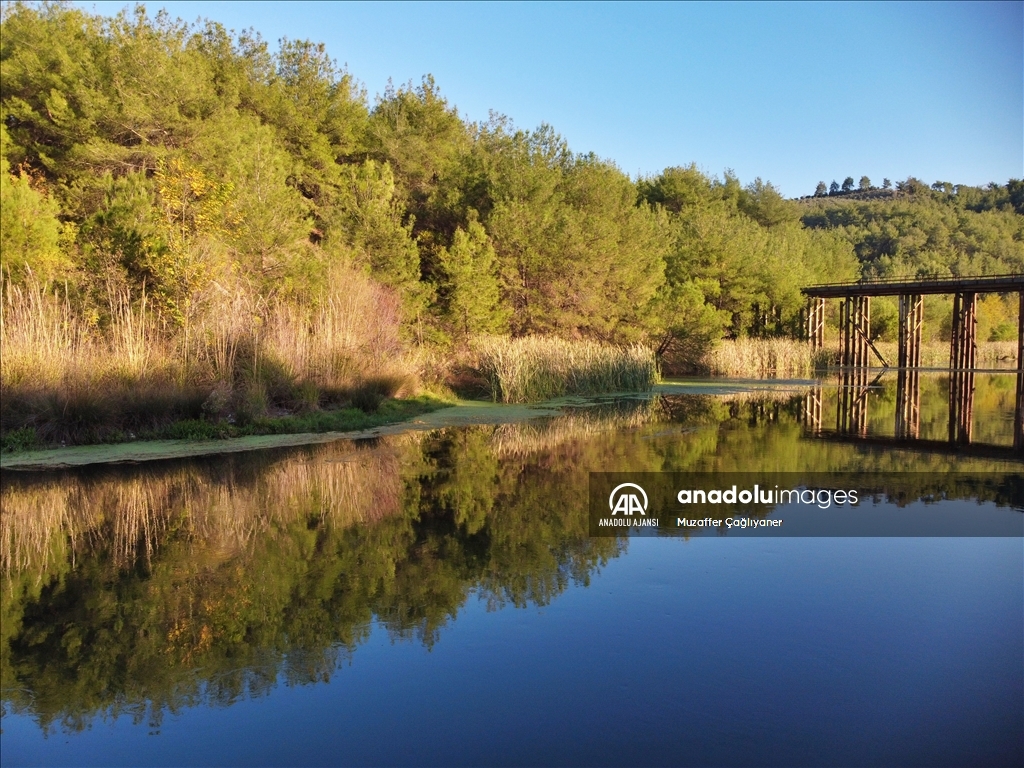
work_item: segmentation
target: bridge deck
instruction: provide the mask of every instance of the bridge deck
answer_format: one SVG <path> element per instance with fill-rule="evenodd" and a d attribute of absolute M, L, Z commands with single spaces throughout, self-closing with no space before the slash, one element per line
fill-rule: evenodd
<path fill-rule="evenodd" d="M 1024 291 L 1024 274 L 1006 274 L 990 276 L 973 276 L 954 278 L 934 278 L 862 280 L 855 282 L 818 285 L 802 288 L 801 292 L 808 297 L 823 298 L 838 298 L 858 296 L 885 296 L 964 293 L 1003 293 Z"/>

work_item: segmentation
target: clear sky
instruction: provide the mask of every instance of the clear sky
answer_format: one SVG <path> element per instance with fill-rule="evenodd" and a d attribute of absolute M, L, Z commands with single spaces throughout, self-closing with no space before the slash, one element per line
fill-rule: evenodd
<path fill-rule="evenodd" d="M 884 178 L 979 184 L 1024 176 L 1024 3 L 621 4 L 617 3 L 284 3 L 150 2 L 151 13 L 162 7 L 182 19 L 211 18 L 232 29 L 254 28 L 273 44 L 282 37 L 317 40 L 365 86 L 371 103 L 392 78 L 397 85 L 432 73 L 443 94 L 470 120 L 486 120 L 490 109 L 507 115 L 525 129 L 549 122 L 575 149 L 612 160 L 633 176 L 693 162 L 710 174 L 731 167 L 745 184 L 757 176 L 776 183 L 787 196 L 810 194 L 817 182 L 867 174 L 876 185 Z M 113 14 L 125 3 L 79 2 L 84 9 Z"/>

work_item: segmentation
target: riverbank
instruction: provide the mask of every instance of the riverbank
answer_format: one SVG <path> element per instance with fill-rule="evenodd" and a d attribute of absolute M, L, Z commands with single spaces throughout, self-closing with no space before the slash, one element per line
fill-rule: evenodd
<path fill-rule="evenodd" d="M 427 395 L 410 398 L 385 400 L 374 412 L 365 412 L 357 408 L 348 408 L 257 419 L 242 426 L 221 421 L 182 420 L 153 433 L 104 443 L 74 446 L 18 445 L 9 439 L 5 440 L 4 452 L 0 457 L 0 468 L 23 468 L 22 464 L 27 458 L 31 467 L 55 467 L 74 466 L 107 461 L 133 461 L 210 453 L 230 452 L 233 445 L 251 445 L 255 448 L 273 446 L 275 440 L 283 440 L 282 445 L 318 442 L 314 438 L 320 435 L 354 434 L 410 420 L 452 406 L 451 402 Z M 298 442 L 289 442 L 297 436 L 303 436 Z M 190 452 L 185 446 L 193 446 L 196 450 Z M 71 457 L 65 462 L 63 456 Z"/>
<path fill-rule="evenodd" d="M 385 402 L 376 414 L 361 414 L 368 422 L 339 426 L 333 429 L 284 432 L 285 425 L 302 425 L 301 417 L 275 420 L 280 431 L 194 438 L 153 440 L 17 451 L 0 455 L 0 470 L 57 470 L 99 464 L 126 463 L 183 458 L 324 443 L 342 439 L 359 440 L 412 431 L 422 431 L 479 424 L 505 424 L 559 415 L 567 408 L 577 408 L 623 398 L 647 398 L 657 395 L 729 395 L 784 390 L 796 393 L 814 383 L 806 380 L 738 380 L 725 382 L 691 379 L 664 382 L 655 386 L 650 393 L 616 393 L 595 397 L 568 396 L 533 404 L 506 404 L 483 401 L 461 400 L 448 402 L 425 397 L 402 401 L 394 400 Z M 325 425 L 329 413 L 314 414 Z"/>

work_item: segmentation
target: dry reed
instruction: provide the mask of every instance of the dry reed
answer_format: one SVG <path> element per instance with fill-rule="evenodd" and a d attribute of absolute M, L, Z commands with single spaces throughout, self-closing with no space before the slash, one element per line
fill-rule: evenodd
<path fill-rule="evenodd" d="M 1012 368 L 1016 365 L 1017 341 L 1004 341 L 1002 342 L 978 342 L 977 347 L 976 366 L 988 368 Z M 948 341 L 924 342 L 921 346 L 921 363 L 922 367 L 941 368 L 949 368 L 950 345 Z M 874 341 L 875 346 L 890 365 L 896 365 L 898 352 L 897 343 Z M 872 354 L 870 362 L 872 366 L 881 366 L 881 364 Z"/>
<path fill-rule="evenodd" d="M 800 377 L 810 376 L 838 363 L 839 353 L 836 347 L 814 350 L 807 342 L 782 338 L 725 340 L 704 356 L 701 367 L 711 375 L 753 378 Z M 977 350 L 977 366 L 987 368 L 1010 368 L 1016 364 L 1016 342 L 979 342 Z M 923 342 L 921 350 L 921 365 L 925 367 L 946 368 L 949 364 L 949 342 Z M 897 358 L 897 343 L 874 341 L 875 347 L 890 366 L 895 365 Z M 870 366 L 882 368 L 882 362 L 871 352 L 868 361 Z"/>
<path fill-rule="evenodd" d="M 743 338 L 723 341 L 704 356 L 702 366 L 709 375 L 750 378 L 777 378 L 811 376 L 815 370 L 827 366 L 831 352 L 827 350 L 814 350 L 807 342 L 783 338 L 754 339 Z"/>
<path fill-rule="evenodd" d="M 619 347 L 592 341 L 571 341 L 548 337 L 530 337 L 515 339 L 492 337 L 477 341 L 478 369 L 488 382 L 493 400 L 509 403 L 534 402 L 571 394 L 586 395 L 616 392 L 637 392 L 650 391 L 660 378 L 655 355 L 650 348 L 639 344 L 628 347 Z"/>
<path fill-rule="evenodd" d="M 269 305 L 241 289 L 210 295 L 187 329 L 162 322 L 145 293 L 134 297 L 125 290 L 109 289 L 103 324 L 49 285 L 4 283 L 0 309 L 0 434 L 29 429 L 42 441 L 93 442 L 158 428 L 181 418 L 261 417 L 272 407 L 303 411 L 346 401 L 372 410 L 382 398 L 415 388 L 416 372 L 399 339 L 400 309 L 396 295 L 358 272 L 339 267 L 329 284 L 335 287 L 308 307 L 281 302 Z"/>

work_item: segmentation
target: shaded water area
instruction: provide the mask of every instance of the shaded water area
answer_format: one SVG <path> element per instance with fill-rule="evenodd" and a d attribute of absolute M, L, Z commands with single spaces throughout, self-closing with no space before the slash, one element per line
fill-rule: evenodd
<path fill-rule="evenodd" d="M 781 472 L 877 471 L 1021 474 L 1024 464 L 1012 454 L 1015 377 L 979 373 L 972 405 L 972 441 L 1006 447 L 993 458 L 934 449 L 949 438 L 948 377 L 921 375 L 916 446 L 867 440 L 898 436 L 895 379 L 876 382 L 865 393 L 856 430 L 839 430 L 844 399 L 836 383 L 722 395 L 676 395 L 600 400 L 541 421 L 463 427 L 252 453 L 43 473 L 3 472 L 0 550 L 3 571 L 0 652 L 3 763 L 7 764 L 330 764 L 1017 765 L 1024 761 L 1024 545 L 1020 538 L 590 538 L 586 491 L 590 472 L 717 470 Z"/>

